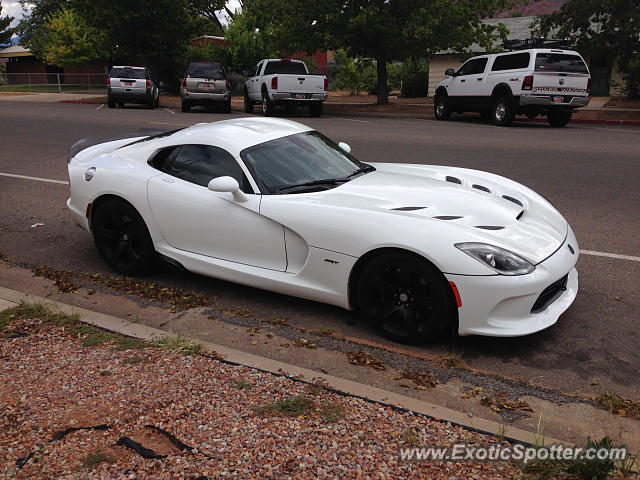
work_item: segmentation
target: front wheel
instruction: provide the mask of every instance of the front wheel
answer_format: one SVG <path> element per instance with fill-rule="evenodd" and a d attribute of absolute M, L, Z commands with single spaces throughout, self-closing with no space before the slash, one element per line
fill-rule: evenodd
<path fill-rule="evenodd" d="M 570 121 L 572 117 L 572 111 L 554 110 L 550 110 L 547 115 L 548 122 L 550 126 L 555 128 L 562 127 L 566 126 Z"/>
<path fill-rule="evenodd" d="M 515 115 L 510 97 L 506 96 L 503 96 L 496 99 L 493 105 L 492 114 L 492 118 L 495 125 L 500 126 L 510 126 L 513 122 Z"/>
<path fill-rule="evenodd" d="M 98 251 L 109 266 L 119 273 L 127 275 L 144 275 L 151 269 L 155 261 L 156 253 L 149 232 L 143 219 L 133 206 L 123 200 L 109 199 L 98 205 L 92 216 L 92 231 Z"/>
<path fill-rule="evenodd" d="M 437 120 L 448 120 L 451 116 L 451 111 L 447 97 L 442 95 L 436 95 L 434 101 L 434 115 Z"/>
<path fill-rule="evenodd" d="M 395 341 L 411 344 L 424 344 L 432 341 L 439 337 L 447 327 L 452 325 L 455 318 L 455 304 L 452 293 L 443 275 L 429 263 L 409 254 L 397 253 L 390 253 L 379 256 L 368 263 L 360 274 L 357 289 L 357 296 L 362 316 L 374 326 L 381 334 Z"/>
<path fill-rule="evenodd" d="M 310 116 L 314 117 L 318 117 L 321 116 L 323 110 L 323 106 L 322 102 L 317 102 L 310 104 L 309 109 Z"/>

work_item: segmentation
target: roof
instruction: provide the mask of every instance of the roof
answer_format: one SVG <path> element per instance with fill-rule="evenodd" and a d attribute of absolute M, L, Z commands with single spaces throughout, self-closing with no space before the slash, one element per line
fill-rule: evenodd
<path fill-rule="evenodd" d="M 24 57 L 33 55 L 30 50 L 20 45 L 14 45 L 0 50 L 0 57 Z"/>

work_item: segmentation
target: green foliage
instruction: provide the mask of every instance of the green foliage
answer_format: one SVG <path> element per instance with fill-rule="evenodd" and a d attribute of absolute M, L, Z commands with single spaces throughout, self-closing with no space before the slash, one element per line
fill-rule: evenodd
<path fill-rule="evenodd" d="M 402 66 L 402 84 L 401 93 L 403 97 L 411 97 L 409 98 L 423 97 L 427 95 L 428 81 L 428 70 L 425 62 L 419 59 L 411 57 L 406 59 Z"/>
<path fill-rule="evenodd" d="M 640 62 L 638 58 L 640 50 L 640 2 L 636 0 L 568 0 L 556 13 L 540 17 L 535 24 L 536 33 L 546 36 L 551 35 L 560 38 L 573 38 L 576 43 L 576 48 L 592 61 L 607 62 L 611 64 L 617 59 L 619 68 L 625 81 L 627 90 L 630 96 L 638 96 L 640 85 Z"/>
<path fill-rule="evenodd" d="M 371 60 L 366 58 L 356 58 L 348 57 L 345 51 L 342 49 L 335 52 L 335 58 L 338 65 L 335 78 L 331 86 L 333 90 L 340 90 L 344 89 L 349 90 L 352 94 L 359 95 L 362 91 L 367 89 L 375 83 L 375 69 Z"/>
<path fill-rule="evenodd" d="M 291 397 L 265 404 L 256 411 L 260 414 L 267 416 L 279 416 L 296 417 L 311 413 L 315 407 L 315 403 L 307 397 L 298 396 L 296 397 Z"/>
<path fill-rule="evenodd" d="M 232 51 L 231 65 L 233 70 L 239 72 L 246 70 L 252 73 L 257 63 L 264 58 L 273 58 L 279 56 L 274 44 L 274 30 L 273 26 L 258 9 L 253 8 L 253 4 L 248 4 L 243 12 L 235 15 L 233 20 L 225 32 L 225 39 L 229 41 Z"/>
<path fill-rule="evenodd" d="M 232 54 L 231 49 L 227 46 L 218 45 L 214 43 L 211 43 L 202 47 L 190 45 L 185 49 L 185 58 L 184 63 L 185 65 L 192 61 L 213 61 L 221 63 L 223 66 L 227 67 L 231 64 L 232 58 Z"/>
<path fill-rule="evenodd" d="M 103 57 L 100 48 L 101 35 L 99 31 L 87 25 L 83 19 L 72 10 L 62 9 L 50 15 L 44 29 L 42 38 L 38 40 L 41 44 L 43 60 L 50 65 L 55 65 L 59 67 L 85 65 Z"/>
<path fill-rule="evenodd" d="M 10 44 L 11 40 L 11 37 L 13 33 L 13 29 L 9 28 L 9 26 L 14 19 L 14 17 L 6 16 L 2 17 L 2 5 L 0 2 L 0 48 Z"/>

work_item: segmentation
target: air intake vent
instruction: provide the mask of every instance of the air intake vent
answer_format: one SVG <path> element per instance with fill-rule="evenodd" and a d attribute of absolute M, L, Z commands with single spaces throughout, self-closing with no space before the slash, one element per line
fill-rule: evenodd
<path fill-rule="evenodd" d="M 481 190 L 485 192 L 490 193 L 490 189 L 489 188 L 482 185 L 477 184 L 473 184 L 472 187 L 476 189 Z"/>
<path fill-rule="evenodd" d="M 453 183 L 460 184 L 462 184 L 462 182 L 459 178 L 451 176 L 446 176 L 446 181 Z"/>
<path fill-rule="evenodd" d="M 523 210 L 517 215 L 516 219 L 519 220 L 520 220 L 524 213 L 524 210 Z"/>
<path fill-rule="evenodd" d="M 436 216 L 432 218 L 443 220 L 456 220 L 464 217 L 460 216 Z"/>
<path fill-rule="evenodd" d="M 496 226 L 486 225 L 483 225 L 479 226 L 475 226 L 475 228 L 483 229 L 488 230 L 501 230 L 505 228 L 504 226 Z"/>
<path fill-rule="evenodd" d="M 390 210 L 399 211 L 412 211 L 419 210 L 427 208 L 427 207 L 407 206 L 405 207 L 401 207 L 393 208 Z"/>
<path fill-rule="evenodd" d="M 524 207 L 523 203 L 517 199 L 507 195 L 504 195 L 501 197 L 516 204 L 522 207 Z"/>

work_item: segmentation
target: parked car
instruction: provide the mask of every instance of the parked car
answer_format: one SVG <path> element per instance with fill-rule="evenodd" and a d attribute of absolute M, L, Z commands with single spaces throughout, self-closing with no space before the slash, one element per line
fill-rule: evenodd
<path fill-rule="evenodd" d="M 261 104 L 264 116 L 273 116 L 275 106 L 284 106 L 288 114 L 293 113 L 297 107 L 308 107 L 311 116 L 321 116 L 323 104 L 327 97 L 328 85 L 327 78 L 323 75 L 310 74 L 304 62 L 298 60 L 282 59 L 265 59 L 258 63 L 251 78 L 245 82 L 244 93 L 244 107 L 245 113 L 252 113 L 255 104 Z"/>
<path fill-rule="evenodd" d="M 533 118 L 539 115 L 546 115 L 550 126 L 561 127 L 569 123 L 573 113 L 577 108 L 586 106 L 589 102 L 590 73 L 582 57 L 576 51 L 556 49 L 528 49 L 519 51 L 477 56 L 468 60 L 456 71 L 449 69 L 445 72 L 446 78 L 438 84 L 435 91 L 434 106 L 435 119 L 447 120 L 453 112 L 478 112 L 491 119 L 496 125 L 509 126 L 517 113 Z"/>
<path fill-rule="evenodd" d="M 553 325 L 574 300 L 578 289 L 578 245 L 570 225 L 546 199 L 519 183 L 494 174 L 468 169 L 429 165 L 359 162 L 347 144 L 334 142 L 308 126 L 282 119 L 252 117 L 202 124 L 154 136 L 135 133 L 114 140 L 82 141 L 69 148 L 70 197 L 67 204 L 74 222 L 93 234 L 98 251 L 110 267 L 125 275 L 145 274 L 159 257 L 195 273 L 360 311 L 363 317 L 391 339 L 412 343 L 427 343 L 448 328 L 457 327 L 459 335 L 517 336 L 533 333 Z"/>
<path fill-rule="evenodd" d="M 149 71 L 146 67 L 130 66 L 114 66 L 109 73 L 107 80 L 108 104 L 108 108 L 116 108 L 117 105 L 122 106 L 127 103 L 143 104 L 153 109 L 159 106 L 159 91 L 158 84 L 153 78 Z"/>
<path fill-rule="evenodd" d="M 188 66 L 181 87 L 181 104 L 183 112 L 189 112 L 192 106 L 203 106 L 208 107 L 215 106 L 219 107 L 226 113 L 231 113 L 231 88 L 224 68 L 220 63 L 205 61 L 191 62 Z"/>

